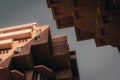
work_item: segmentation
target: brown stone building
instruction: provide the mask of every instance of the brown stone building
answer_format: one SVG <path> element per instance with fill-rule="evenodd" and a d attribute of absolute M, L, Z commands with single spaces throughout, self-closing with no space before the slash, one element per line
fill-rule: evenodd
<path fill-rule="evenodd" d="M 68 43 L 67 41 L 67 37 L 64 35 L 60 36 L 56 36 L 52 37 L 50 32 L 50 28 L 49 25 L 39 26 L 38 27 L 36 23 L 32 23 L 28 24 L 20 25 L 17 26 L 5 28 L 1 28 L 0 31 L 0 80 L 79 80 L 79 76 L 77 64 L 76 60 L 76 56 L 75 51 L 70 48 Z"/>
<path fill-rule="evenodd" d="M 78 41 L 89 39 L 90 39 L 94 38 L 97 46 L 110 45 L 120 47 L 120 21 L 119 23 L 120 15 L 120 0 L 46 0 L 49 8 L 51 8 L 54 20 L 55 18 L 57 25 L 57 27 L 58 29 L 63 28 L 74 26 L 75 26 L 76 36 Z"/>

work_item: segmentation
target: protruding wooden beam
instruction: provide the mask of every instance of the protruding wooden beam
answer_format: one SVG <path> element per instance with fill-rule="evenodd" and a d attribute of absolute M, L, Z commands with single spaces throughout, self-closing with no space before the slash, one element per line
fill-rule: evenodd
<path fill-rule="evenodd" d="M 12 80 L 24 80 L 24 74 L 16 70 L 12 70 L 10 71 L 12 78 Z"/>

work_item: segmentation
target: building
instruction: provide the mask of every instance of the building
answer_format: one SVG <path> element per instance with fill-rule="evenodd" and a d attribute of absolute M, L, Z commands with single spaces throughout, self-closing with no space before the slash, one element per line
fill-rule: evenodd
<path fill-rule="evenodd" d="M 78 41 L 94 38 L 95 36 L 94 31 L 95 33 L 96 15 L 95 17 L 96 13 L 96 9 L 97 3 L 99 1 L 95 0 L 92 0 L 91 2 L 88 0 L 46 0 L 48 4 L 48 7 L 51 8 L 52 14 L 53 14 L 53 18 L 55 19 L 57 26 L 58 29 L 65 28 L 73 26 L 75 26 L 76 35 L 77 41 Z"/>
<path fill-rule="evenodd" d="M 93 1 L 85 0 L 46 0 L 49 8 L 51 8 L 54 20 L 55 18 L 57 25 L 57 27 L 58 29 L 63 28 L 72 27 L 70 26 L 75 26 L 75 28 L 77 40 L 78 41 L 89 39 L 90 39 L 94 38 L 96 42 L 97 47 L 98 46 L 111 45 L 115 47 L 120 47 L 120 31 L 119 33 L 120 27 L 119 28 L 120 24 L 119 22 L 120 14 L 120 0 L 91 0 Z"/>
<path fill-rule="evenodd" d="M 28 23 L 30 24 L 25 24 L 11 27 L 5 28 L 1 28 L 0 31 L 0 79 L 3 80 L 79 80 L 79 74 L 78 70 L 77 65 L 75 50 L 72 50 L 69 45 L 67 40 L 67 36 L 64 35 L 60 36 L 51 36 L 50 29 L 49 25 L 39 26 L 38 27 L 36 23 Z"/>

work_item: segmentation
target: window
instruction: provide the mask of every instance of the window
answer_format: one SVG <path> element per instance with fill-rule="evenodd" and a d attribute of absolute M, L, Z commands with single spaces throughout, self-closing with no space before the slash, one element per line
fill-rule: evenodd
<path fill-rule="evenodd" d="M 41 37 L 40 36 L 36 36 L 34 39 L 35 41 L 36 39 L 36 41 L 41 39 Z"/>
<path fill-rule="evenodd" d="M 81 1 L 79 0 L 74 0 L 74 5 L 75 7 L 79 7 L 81 5 Z"/>
<path fill-rule="evenodd" d="M 59 3 L 61 1 L 59 0 L 50 0 L 51 5 L 52 4 Z"/>
<path fill-rule="evenodd" d="M 107 35 L 109 33 L 105 30 L 107 29 L 101 29 L 101 35 Z"/>
<path fill-rule="evenodd" d="M 116 9 L 120 9 L 120 0 L 105 0 L 106 8 L 107 11 L 116 10 Z"/>
<path fill-rule="evenodd" d="M 22 52 L 22 47 L 18 47 L 14 52 L 14 54 L 18 54 L 18 53 Z"/>
<path fill-rule="evenodd" d="M 106 14 L 108 15 L 103 16 L 103 22 L 106 23 L 111 23 L 112 22 L 112 18 L 110 14 Z"/>

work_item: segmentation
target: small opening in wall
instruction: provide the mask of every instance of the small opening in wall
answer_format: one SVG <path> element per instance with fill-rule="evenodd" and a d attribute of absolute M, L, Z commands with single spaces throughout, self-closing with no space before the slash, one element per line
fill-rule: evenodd
<path fill-rule="evenodd" d="M 25 40 L 22 40 L 22 44 L 24 41 Z"/>
<path fill-rule="evenodd" d="M 7 55 L 8 51 L 8 49 L 6 52 Z"/>
<path fill-rule="evenodd" d="M 6 51 L 2 51 L 2 54 L 6 53 L 4 52 Z"/>
<path fill-rule="evenodd" d="M 17 48 L 14 52 L 14 54 L 17 54 L 21 52 L 22 51 L 22 47 Z"/>
<path fill-rule="evenodd" d="M 27 42 L 27 39 L 25 39 L 25 42 Z"/>
<path fill-rule="evenodd" d="M 42 37 L 38 36 L 33 39 L 35 40 L 40 40 L 41 38 Z"/>

